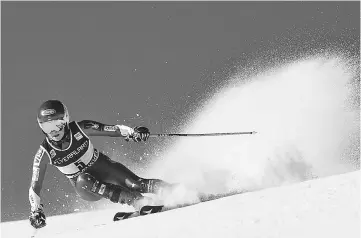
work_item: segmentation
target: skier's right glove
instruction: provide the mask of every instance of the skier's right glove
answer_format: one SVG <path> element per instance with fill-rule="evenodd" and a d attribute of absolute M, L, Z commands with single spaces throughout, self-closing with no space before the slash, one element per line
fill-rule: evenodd
<path fill-rule="evenodd" d="M 134 128 L 134 132 L 131 136 L 132 140 L 136 142 L 145 141 L 149 138 L 150 134 L 149 129 L 145 127 L 136 127 Z"/>
<path fill-rule="evenodd" d="M 34 228 L 38 229 L 43 227 L 46 226 L 46 218 L 43 209 L 43 205 L 41 204 L 35 211 L 31 211 L 29 217 L 30 223 Z"/>
<path fill-rule="evenodd" d="M 116 125 L 117 128 L 121 135 L 124 136 L 126 141 L 128 141 L 131 139 L 136 142 L 145 141 L 149 138 L 150 134 L 149 129 L 145 127 L 141 126 L 142 127 L 136 127 L 132 128 L 124 125 Z"/>
<path fill-rule="evenodd" d="M 134 127 L 131 132 L 128 136 L 126 136 L 125 140 L 128 141 L 131 139 L 135 142 L 139 142 L 144 141 L 144 142 L 149 138 L 150 134 L 149 129 L 145 127 Z"/>

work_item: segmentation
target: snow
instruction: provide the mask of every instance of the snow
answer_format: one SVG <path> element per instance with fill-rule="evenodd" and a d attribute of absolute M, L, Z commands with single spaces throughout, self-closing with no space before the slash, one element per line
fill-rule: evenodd
<path fill-rule="evenodd" d="M 138 237 L 156 238 L 181 237 L 197 238 L 202 237 L 249 237 L 273 237 L 277 238 L 320 237 L 344 237 L 353 238 L 360 237 L 360 172 L 356 171 L 286 186 L 276 187 L 248 193 L 240 194 L 147 216 L 116 222 L 111 221 L 113 214 L 117 209 L 49 217 L 47 221 L 48 225 L 36 233 L 34 237 L 52 237 L 56 238 L 67 237 L 79 237 L 96 238 L 104 236 L 133 238 Z M 1 223 L 1 230 L 2 238 L 13 237 L 30 237 L 34 232 L 26 220 L 15 222 Z"/>
<path fill-rule="evenodd" d="M 144 177 L 157 177 L 166 181 L 185 184 L 196 188 L 203 193 L 222 194 L 243 190 L 255 190 L 300 182 L 317 177 L 324 177 L 359 170 L 360 146 L 360 109 L 356 99 L 359 98 L 359 85 L 355 81 L 359 76 L 359 64 L 351 59 L 344 59 L 337 55 L 323 55 L 298 60 L 272 68 L 253 72 L 249 75 L 243 70 L 230 79 L 201 105 L 189 115 L 183 126 L 179 129 L 181 133 L 204 133 L 258 131 L 253 135 L 202 137 L 186 137 L 174 138 L 171 143 L 167 143 L 147 169 Z"/>
<path fill-rule="evenodd" d="M 35 237 L 78 237 L 97 238 L 106 235 L 113 237 L 155 237 L 159 238 L 172 237 L 231 237 L 273 237 L 278 238 L 319 237 L 360 237 L 360 218 L 359 171 L 346 173 L 350 171 L 359 170 L 359 109 L 345 103 L 352 93 L 359 91 L 348 88 L 357 74 L 359 67 L 346 68 L 349 64 L 339 59 L 331 59 L 317 58 L 293 63 L 258 75 L 246 84 L 242 79 L 248 75 L 236 75 L 232 83 L 220 91 L 197 112 L 181 132 L 187 133 L 227 132 L 257 130 L 257 134 L 253 136 L 197 138 L 179 138 L 162 152 L 159 159 L 148 168 L 149 176 L 196 187 L 205 194 L 223 194 L 241 190 L 258 190 L 258 191 L 231 196 L 165 212 L 113 223 L 112 216 L 125 208 L 115 203 L 111 209 L 88 212 L 78 212 L 68 215 L 48 217 L 47 221 L 48 225 L 35 233 Z M 1 237 L 30 237 L 34 232 L 27 220 L 14 222 L 1 223 Z M 188 194 L 179 201 L 193 200 L 193 194 Z M 324 177 L 306 182 L 300 182 L 315 177 Z M 113 149 L 114 154 L 120 154 L 121 150 Z"/>

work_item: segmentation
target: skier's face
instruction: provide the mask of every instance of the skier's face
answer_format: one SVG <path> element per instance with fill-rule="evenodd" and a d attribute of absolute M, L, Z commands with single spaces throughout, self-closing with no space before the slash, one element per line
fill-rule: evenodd
<path fill-rule="evenodd" d="M 49 138 L 50 139 L 56 141 L 60 141 L 63 137 L 65 133 L 65 130 L 66 122 L 62 120 L 54 120 L 52 121 L 41 123 L 41 127 L 44 132 L 46 133 Z"/>
<path fill-rule="evenodd" d="M 59 131 L 52 131 L 51 133 L 47 134 L 50 139 L 54 141 L 60 141 L 63 137 L 65 133 L 65 130 L 63 129 Z"/>

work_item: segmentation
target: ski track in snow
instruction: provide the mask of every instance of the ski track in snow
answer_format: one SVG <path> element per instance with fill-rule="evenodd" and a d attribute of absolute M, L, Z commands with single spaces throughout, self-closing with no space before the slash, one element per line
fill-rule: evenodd
<path fill-rule="evenodd" d="M 116 222 L 112 222 L 112 217 L 116 211 L 109 210 L 49 217 L 47 226 L 36 233 L 35 237 L 52 237 L 56 238 L 67 237 L 78 237 L 97 238 L 107 235 L 114 237 L 125 237 L 129 238 L 140 237 L 154 238 L 183 237 L 197 238 L 202 237 L 261 237 L 294 238 L 301 237 L 314 238 L 325 237 L 329 238 L 336 237 L 360 238 L 360 172 L 356 171 L 286 186 L 265 189 L 259 191 L 235 195 L 182 208 L 171 210 L 161 213 Z M 29 226 L 28 221 L 18 221 L 16 222 L 1 223 L 1 230 L 2 238 L 19 237 L 30 237 L 33 231 Z"/>

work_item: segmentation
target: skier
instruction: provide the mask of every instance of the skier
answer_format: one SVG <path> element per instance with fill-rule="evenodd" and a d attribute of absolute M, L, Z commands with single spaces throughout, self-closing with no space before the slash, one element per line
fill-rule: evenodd
<path fill-rule="evenodd" d="M 149 137 L 149 130 L 145 127 L 137 127 L 133 128 L 123 125 L 107 125 L 90 120 L 76 121 L 69 122 L 69 114 L 65 105 L 61 102 L 57 100 L 48 100 L 40 106 L 37 117 L 38 124 L 45 135 L 45 138 L 37 152 L 34 158 L 31 184 L 29 190 L 29 198 L 31 209 L 29 218 L 31 225 L 35 228 L 40 228 L 46 225 L 46 219 L 40 199 L 40 194 L 47 164 L 50 164 L 58 168 L 70 181 L 78 195 L 83 199 L 89 201 L 96 201 L 102 198 L 106 198 L 113 202 L 131 205 L 137 210 L 146 205 L 153 205 L 153 201 L 149 198 L 142 195 L 142 193 L 152 193 L 156 194 L 166 189 L 170 189 L 172 185 L 161 180 L 157 179 L 148 179 L 139 177 L 122 164 L 114 161 L 96 149 L 89 138 L 91 136 L 99 136 L 122 137 L 127 141 L 131 139 L 136 142 L 146 141 Z M 50 160 L 43 159 L 45 153 Z"/>

